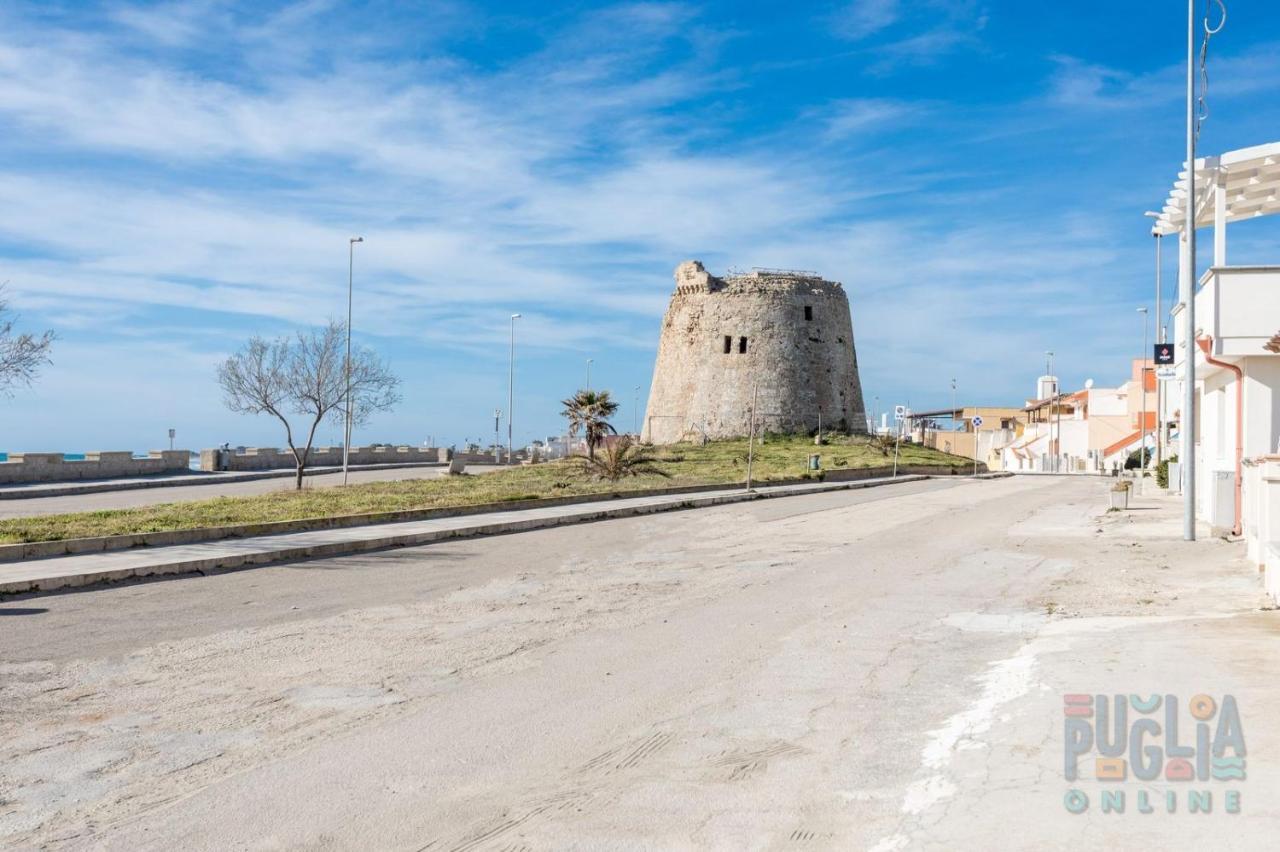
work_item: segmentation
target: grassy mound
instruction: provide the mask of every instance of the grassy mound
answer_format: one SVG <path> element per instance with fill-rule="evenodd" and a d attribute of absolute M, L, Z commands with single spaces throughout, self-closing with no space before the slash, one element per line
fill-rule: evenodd
<path fill-rule="evenodd" d="M 25 542 L 177 530 L 381 512 L 468 506 L 548 497 L 614 493 L 661 487 L 739 483 L 746 477 L 747 439 L 735 439 L 699 445 L 681 444 L 650 449 L 654 464 L 668 476 L 646 475 L 611 483 L 591 478 L 566 461 L 519 467 L 484 475 L 360 484 L 343 487 L 323 487 L 251 496 L 218 498 L 125 509 L 0 520 L 0 542 Z M 832 436 L 828 444 L 817 448 L 810 437 L 769 435 L 756 443 L 753 478 L 760 483 L 808 476 L 807 457 L 811 452 L 821 453 L 823 470 L 876 467 L 893 463 L 893 454 L 864 437 Z M 944 465 L 964 467 L 973 464 L 969 459 L 918 446 L 902 444 L 899 465 Z"/>

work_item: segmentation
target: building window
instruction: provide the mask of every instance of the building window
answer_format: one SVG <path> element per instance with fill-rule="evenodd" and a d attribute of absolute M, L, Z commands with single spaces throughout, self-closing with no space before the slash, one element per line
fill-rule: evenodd
<path fill-rule="evenodd" d="M 739 354 L 743 354 L 747 353 L 748 341 L 747 337 L 743 336 L 739 338 L 738 345 L 738 350 Z"/>
<path fill-rule="evenodd" d="M 813 317 L 813 311 L 811 306 L 804 306 L 804 316 L 806 321 L 812 321 Z"/>
<path fill-rule="evenodd" d="M 723 339 L 723 350 L 724 354 L 729 354 L 732 350 L 732 336 L 726 334 Z"/>

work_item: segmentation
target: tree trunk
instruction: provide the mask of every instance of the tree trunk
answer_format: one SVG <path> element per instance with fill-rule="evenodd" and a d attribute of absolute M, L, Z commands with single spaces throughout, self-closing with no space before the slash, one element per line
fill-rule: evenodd
<path fill-rule="evenodd" d="M 296 490 L 301 491 L 303 487 L 303 480 L 305 467 L 303 463 L 298 463 L 296 468 L 295 483 Z"/>

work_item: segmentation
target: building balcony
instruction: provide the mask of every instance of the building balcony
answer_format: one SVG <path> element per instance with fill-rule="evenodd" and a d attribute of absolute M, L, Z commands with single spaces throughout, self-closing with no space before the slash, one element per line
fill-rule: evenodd
<path fill-rule="evenodd" d="M 1195 297 L 1197 331 L 1199 336 L 1211 336 L 1213 343 L 1211 353 L 1213 357 L 1231 361 L 1246 357 L 1273 355 L 1263 347 L 1280 329 L 1280 266 L 1226 266 L 1210 268 L 1201 278 L 1201 285 Z M 1182 305 L 1177 305 L 1172 313 L 1178 375 L 1181 376 L 1186 347 Z M 1197 371 L 1212 372 L 1221 369 L 1207 364 L 1197 350 Z"/>

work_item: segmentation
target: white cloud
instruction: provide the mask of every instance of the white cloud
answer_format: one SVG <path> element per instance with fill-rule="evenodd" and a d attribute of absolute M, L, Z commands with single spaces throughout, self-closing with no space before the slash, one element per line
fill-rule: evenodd
<path fill-rule="evenodd" d="M 831 16 L 831 23 L 837 35 L 850 40 L 861 40 L 881 31 L 898 21 L 901 13 L 900 0 L 852 0 Z"/>

